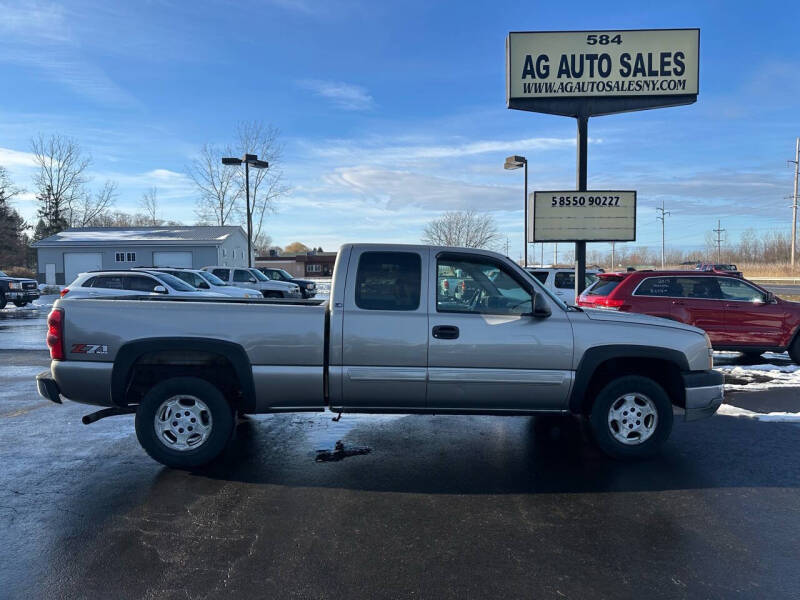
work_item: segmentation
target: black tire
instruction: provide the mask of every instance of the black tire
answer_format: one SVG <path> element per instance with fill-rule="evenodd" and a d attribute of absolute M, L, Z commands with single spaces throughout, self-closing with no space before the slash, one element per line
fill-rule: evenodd
<path fill-rule="evenodd" d="M 4 293 L 0 292 L 0 310 L 4 309 L 7 303 L 7 300 Z"/>
<path fill-rule="evenodd" d="M 184 469 L 196 468 L 208 464 L 219 456 L 224 450 L 232 435 L 234 424 L 234 411 L 218 388 L 206 381 L 195 377 L 175 377 L 158 383 L 148 391 L 137 408 L 135 422 L 137 437 L 141 446 L 155 460 L 169 467 Z M 169 447 L 156 431 L 155 424 L 156 415 L 164 402 L 177 395 L 194 396 L 207 406 L 210 417 L 211 428 L 206 439 L 198 447 L 180 450 Z"/>
<path fill-rule="evenodd" d="M 26 306 L 29 303 L 25 301 L 15 300 L 13 301 L 12 301 L 15 306 L 19 308 Z"/>
<path fill-rule="evenodd" d="M 641 376 L 630 375 L 617 378 L 606 385 L 597 396 L 592 407 L 590 418 L 593 437 L 602 451 L 613 458 L 633 460 L 647 458 L 657 454 L 670 435 L 673 423 L 673 409 L 668 395 L 660 385 L 651 379 Z M 644 396 L 650 400 L 654 406 L 656 415 L 654 429 L 644 441 L 628 445 L 616 438 L 609 423 L 610 410 L 624 395 L 635 394 Z M 631 436 L 640 435 L 633 432 Z"/>
<path fill-rule="evenodd" d="M 792 361 L 796 364 L 800 365 L 800 336 L 796 336 L 792 343 L 790 345 L 788 349 L 788 353 Z"/>

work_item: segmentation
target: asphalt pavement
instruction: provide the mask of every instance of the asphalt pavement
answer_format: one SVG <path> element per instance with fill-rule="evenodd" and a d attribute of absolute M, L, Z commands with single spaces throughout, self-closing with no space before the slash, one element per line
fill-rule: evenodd
<path fill-rule="evenodd" d="M 421 416 L 345 416 L 336 424 L 329 413 L 266 415 L 243 419 L 225 456 L 209 468 L 195 472 L 172 471 L 150 460 L 137 444 L 131 416 L 112 417 L 85 427 L 79 418 L 93 409 L 73 403 L 55 405 L 36 396 L 33 376 L 48 365 L 46 351 L 7 344 L 9 333 L 18 332 L 25 347 L 30 322 L 18 317 L 0 319 L 0 594 L 4 598 L 287 598 L 784 598 L 800 596 L 797 541 L 800 530 L 800 425 L 718 415 L 702 422 L 677 423 L 661 457 L 647 462 L 623 463 L 607 459 L 590 443 L 580 422 L 573 419 Z M 755 412 L 800 411 L 799 388 L 732 393 L 726 402 Z"/>

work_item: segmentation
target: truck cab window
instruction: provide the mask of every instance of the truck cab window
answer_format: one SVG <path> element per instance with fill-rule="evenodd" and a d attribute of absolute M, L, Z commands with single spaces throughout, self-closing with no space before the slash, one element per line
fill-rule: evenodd
<path fill-rule="evenodd" d="M 444 257 L 437 260 L 438 273 L 449 272 L 461 273 L 456 284 L 461 291 L 460 296 L 448 296 L 442 293 L 441 287 L 437 287 L 437 311 L 505 315 L 517 315 L 532 312 L 531 294 L 510 273 L 493 261 L 477 257 L 452 258 Z"/>
<path fill-rule="evenodd" d="M 356 305 L 361 309 L 376 310 L 412 311 L 419 307 L 421 286 L 421 260 L 419 254 L 402 252 L 364 252 L 360 257 L 356 279 L 355 298 Z"/>

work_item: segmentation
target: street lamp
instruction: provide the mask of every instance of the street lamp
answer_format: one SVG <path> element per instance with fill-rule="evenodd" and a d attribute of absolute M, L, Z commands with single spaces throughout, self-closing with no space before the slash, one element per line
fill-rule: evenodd
<path fill-rule="evenodd" d="M 248 263 L 248 267 L 252 267 L 251 255 L 252 255 L 251 245 L 252 231 L 252 220 L 251 207 L 249 197 L 249 167 L 260 169 L 268 168 L 269 165 L 267 161 L 259 160 L 256 154 L 245 154 L 243 158 L 227 157 L 222 157 L 222 164 L 229 166 L 238 166 L 244 163 L 245 167 L 246 206 L 247 235 L 248 249 L 247 247 Z"/>
<path fill-rule="evenodd" d="M 524 266 L 528 267 L 528 245 L 527 238 L 528 216 L 528 193 L 527 189 L 528 173 L 528 162 L 526 158 L 522 156 L 514 155 L 506 158 L 504 166 L 504 169 L 509 170 L 513 170 L 524 167 L 524 253 Z"/>

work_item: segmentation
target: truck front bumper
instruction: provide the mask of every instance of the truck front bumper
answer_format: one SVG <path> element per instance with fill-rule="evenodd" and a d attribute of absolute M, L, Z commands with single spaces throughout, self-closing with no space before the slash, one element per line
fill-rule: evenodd
<path fill-rule="evenodd" d="M 724 375 L 717 371 L 710 370 L 683 374 L 685 390 L 685 421 L 694 421 L 712 416 L 717 410 L 724 400 Z"/>
<path fill-rule="evenodd" d="M 50 369 L 39 373 L 36 377 L 37 388 L 40 396 L 50 400 L 55 403 L 61 404 L 60 391 L 58 385 L 52 377 Z"/>
<path fill-rule="evenodd" d="M 10 301 L 15 301 L 32 302 L 40 297 L 40 293 L 36 290 L 27 290 L 21 291 L 16 290 L 12 291 L 9 291 L 5 293 L 6 298 Z"/>

